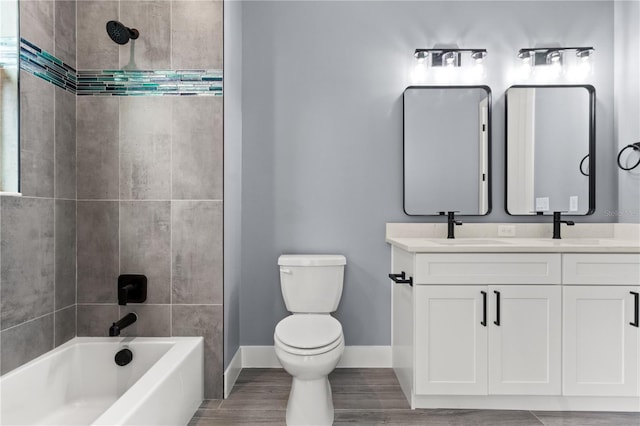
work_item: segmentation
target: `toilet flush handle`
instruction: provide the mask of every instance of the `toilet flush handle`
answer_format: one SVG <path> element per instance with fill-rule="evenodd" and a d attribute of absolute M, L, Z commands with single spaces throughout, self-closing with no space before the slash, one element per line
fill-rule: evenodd
<path fill-rule="evenodd" d="M 292 274 L 292 271 L 289 269 L 284 268 L 280 268 L 280 272 L 286 274 Z"/>

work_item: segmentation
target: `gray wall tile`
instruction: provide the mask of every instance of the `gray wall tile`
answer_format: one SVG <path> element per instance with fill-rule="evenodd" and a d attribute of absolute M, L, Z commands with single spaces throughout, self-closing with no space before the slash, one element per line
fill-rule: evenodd
<path fill-rule="evenodd" d="M 173 69 L 221 69 L 223 57 L 223 1 L 190 1 L 172 1 L 172 43 L 174 47 L 172 53 Z"/>
<path fill-rule="evenodd" d="M 204 351 L 205 373 L 205 399 L 212 399 L 221 398 L 223 393 L 222 385 L 223 377 L 222 365 L 223 361 L 223 308 L 220 304 L 216 306 L 198 305 L 172 305 L 172 336 L 203 336 L 205 347 Z"/>
<path fill-rule="evenodd" d="M 56 88 L 55 93 L 55 198 L 76 199 L 76 97 L 72 93 Z"/>
<path fill-rule="evenodd" d="M 76 303 L 76 200 L 55 200 L 55 310 L 67 307 Z"/>
<path fill-rule="evenodd" d="M 119 20 L 118 7 L 119 5 L 117 0 L 109 0 L 87 1 L 77 1 L 77 69 L 118 69 L 118 56 L 119 46 L 110 39 L 106 32 L 106 23 L 110 20 Z"/>
<path fill-rule="evenodd" d="M 74 305 L 54 312 L 54 339 L 55 347 L 59 346 L 62 344 L 75 337 L 76 331 L 76 306 Z"/>
<path fill-rule="evenodd" d="M 20 130 L 20 171 L 21 191 L 23 195 L 45 197 L 53 197 L 54 185 L 54 86 L 47 82 L 26 72 L 20 71 Z"/>
<path fill-rule="evenodd" d="M 118 134 L 118 99 L 109 97 L 77 97 L 77 191 L 78 199 L 118 199 L 118 163 L 119 159 Z"/>
<path fill-rule="evenodd" d="M 170 303 L 171 257 L 170 245 L 171 237 L 170 202 L 130 201 L 132 202 L 121 202 L 120 207 L 120 274 L 145 274 L 148 279 L 148 286 L 147 303 Z"/>
<path fill-rule="evenodd" d="M 223 163 L 223 99 L 218 97 L 183 97 L 174 99 L 172 126 L 173 139 L 172 150 L 172 186 L 174 199 L 222 199 Z"/>
<path fill-rule="evenodd" d="M 2 219 L 1 224 L 2 243 L 1 262 L 0 326 L 2 330 L 54 311 L 54 200 L 20 197 L 0 197 Z"/>
<path fill-rule="evenodd" d="M 77 336 L 82 337 L 103 337 L 108 336 L 109 329 L 112 323 L 119 320 L 119 310 L 118 305 L 91 305 L 77 304 Z"/>
<path fill-rule="evenodd" d="M 119 274 L 118 257 L 118 202 L 106 201 L 78 201 L 77 213 L 77 303 L 117 303 L 117 279 Z"/>
<path fill-rule="evenodd" d="M 222 270 L 223 266 L 222 247 L 222 203 L 213 201 L 172 201 L 172 303 L 187 303 L 222 304 Z"/>
<path fill-rule="evenodd" d="M 120 4 L 120 13 L 126 26 L 137 29 L 141 34 L 138 39 L 123 46 L 119 49 L 121 67 L 135 65 L 135 69 L 171 69 L 171 25 L 171 4 L 169 0 L 140 1 L 122 0 Z"/>
<path fill-rule="evenodd" d="M 54 54 L 54 2 L 51 0 L 30 0 L 26 1 L 20 1 L 20 37 L 24 38 L 50 53 Z"/>
<path fill-rule="evenodd" d="M 33 320 L 9 329 L 5 330 L 0 333 L 0 357 L 2 361 L 0 374 L 4 374 L 36 358 L 54 347 L 54 332 L 53 313 Z"/>
<path fill-rule="evenodd" d="M 171 172 L 171 99 L 166 97 L 128 97 L 120 100 L 120 199 L 161 199 L 168 200 L 171 196 L 170 180 Z"/>
<path fill-rule="evenodd" d="M 136 322 L 122 331 L 120 335 L 125 336 L 160 337 L 171 336 L 171 305 L 158 305 L 136 304 L 131 304 L 120 308 L 120 318 L 131 312 L 136 312 L 138 318 Z"/>
<path fill-rule="evenodd" d="M 69 65 L 76 67 L 76 1 L 56 0 L 55 3 L 55 55 Z"/>

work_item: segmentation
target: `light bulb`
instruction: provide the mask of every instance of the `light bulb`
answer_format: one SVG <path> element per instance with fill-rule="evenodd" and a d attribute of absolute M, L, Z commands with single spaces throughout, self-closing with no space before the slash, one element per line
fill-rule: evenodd
<path fill-rule="evenodd" d="M 413 82 L 417 84 L 425 82 L 426 81 L 428 62 L 427 64 L 428 52 L 424 51 L 417 51 L 414 53 L 415 63 L 414 68 L 412 72 L 411 78 Z"/>
<path fill-rule="evenodd" d="M 417 62 L 414 67 L 412 75 L 412 81 L 415 83 L 422 83 L 426 81 L 427 69 L 426 61 L 421 61 L 423 62 Z"/>
<path fill-rule="evenodd" d="M 414 53 L 414 57 L 416 58 L 417 63 L 421 64 L 422 63 L 426 63 L 426 59 L 428 58 L 428 52 L 424 51 L 418 51 Z"/>
<path fill-rule="evenodd" d="M 475 51 L 471 53 L 471 57 L 475 62 L 477 64 L 481 64 L 486 56 L 486 51 Z"/>

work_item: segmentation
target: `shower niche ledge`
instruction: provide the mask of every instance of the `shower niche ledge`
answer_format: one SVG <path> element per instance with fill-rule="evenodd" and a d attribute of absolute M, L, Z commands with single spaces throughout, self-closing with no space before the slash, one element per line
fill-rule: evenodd
<path fill-rule="evenodd" d="M 391 246 L 392 308 L 392 364 L 404 393 L 413 408 L 519 409 L 531 410 L 622 411 L 640 412 L 640 245 L 636 239 L 618 238 L 614 224 L 594 228 L 586 243 L 546 244 L 546 238 L 529 237 L 530 245 L 523 241 L 489 242 L 497 236 L 482 226 L 467 230 L 483 242 L 438 245 L 441 224 L 406 224 L 410 229 L 387 224 L 387 241 Z M 635 235 L 627 231 L 637 228 L 631 225 L 623 228 L 625 235 Z M 606 247 L 599 252 L 593 247 Z"/>

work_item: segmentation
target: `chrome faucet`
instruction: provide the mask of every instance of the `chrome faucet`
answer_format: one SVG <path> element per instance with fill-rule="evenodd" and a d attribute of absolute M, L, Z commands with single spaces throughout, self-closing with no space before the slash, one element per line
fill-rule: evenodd
<path fill-rule="evenodd" d="M 129 313 L 126 315 L 116 322 L 115 321 L 109 329 L 109 336 L 113 337 L 115 336 L 119 336 L 121 331 L 125 328 L 129 326 L 137 321 L 137 315 L 134 313 Z"/>
<path fill-rule="evenodd" d="M 553 239 L 561 239 L 561 224 L 564 223 L 568 226 L 572 226 L 576 224 L 572 221 L 561 220 L 561 216 L 562 212 L 558 211 L 554 211 L 556 212 L 553 212 Z"/>

